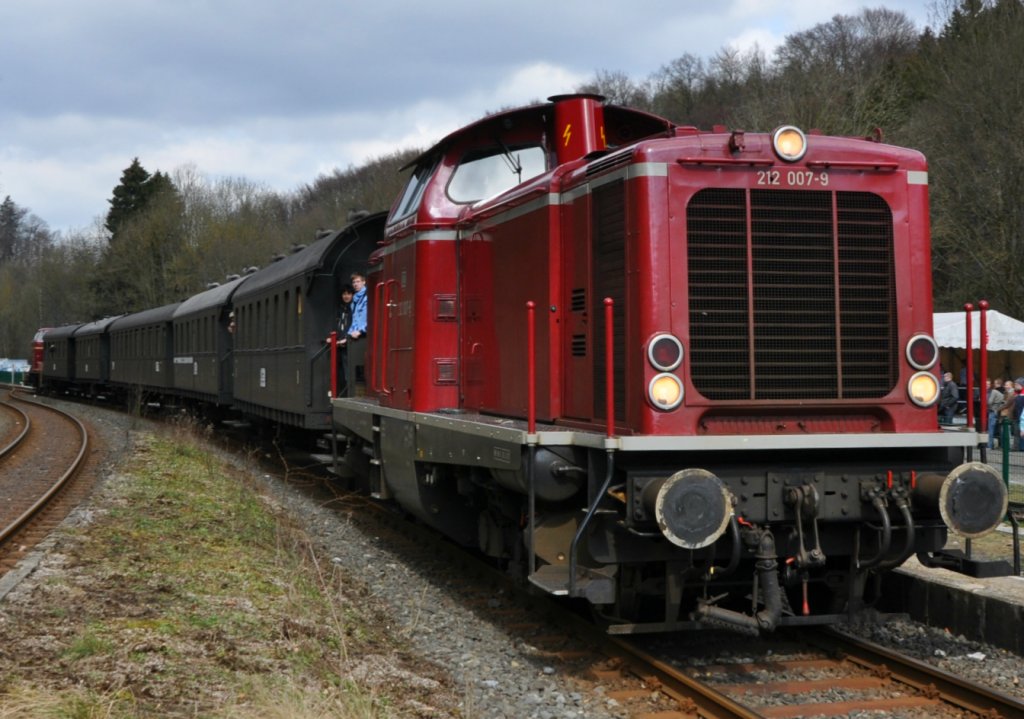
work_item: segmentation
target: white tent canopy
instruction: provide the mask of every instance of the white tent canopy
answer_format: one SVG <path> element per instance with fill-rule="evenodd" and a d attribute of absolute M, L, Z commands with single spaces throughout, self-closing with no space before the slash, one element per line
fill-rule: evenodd
<path fill-rule="evenodd" d="M 1024 351 L 1024 323 L 1011 317 L 990 309 L 987 315 L 988 351 Z M 933 317 L 934 338 L 940 347 L 966 349 L 966 312 L 935 313 Z M 980 338 L 980 312 L 975 310 L 972 314 L 972 349 L 979 350 Z"/>

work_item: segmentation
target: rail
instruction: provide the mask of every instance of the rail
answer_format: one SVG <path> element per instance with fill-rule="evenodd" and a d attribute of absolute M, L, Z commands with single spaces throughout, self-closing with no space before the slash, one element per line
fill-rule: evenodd
<path fill-rule="evenodd" d="M 6 446 L 0 449 L 0 458 L 5 456 L 14 451 L 17 447 L 27 436 L 31 428 L 31 420 L 25 412 L 14 406 L 8 403 L 4 403 L 4 406 L 20 416 L 23 427 L 20 433 Z"/>
<path fill-rule="evenodd" d="M 0 530 L 0 544 L 4 543 L 20 529 L 42 509 L 68 482 L 75 474 L 81 466 L 88 450 L 88 433 L 84 425 L 73 415 L 53 407 L 29 400 L 23 397 L 15 397 L 12 390 L 11 397 L 27 404 L 45 408 L 62 416 L 76 427 L 81 435 L 82 441 L 76 457 L 71 465 L 49 488 L 36 502 L 5 527 Z"/>
<path fill-rule="evenodd" d="M 1024 702 L 990 688 L 968 681 L 950 673 L 874 643 L 834 629 L 824 629 L 815 638 L 815 643 L 833 652 L 839 653 L 854 662 L 871 670 L 877 670 L 883 666 L 896 681 L 912 687 L 926 695 L 937 694 L 942 701 L 955 707 L 967 710 L 986 717 L 1024 717 Z"/>

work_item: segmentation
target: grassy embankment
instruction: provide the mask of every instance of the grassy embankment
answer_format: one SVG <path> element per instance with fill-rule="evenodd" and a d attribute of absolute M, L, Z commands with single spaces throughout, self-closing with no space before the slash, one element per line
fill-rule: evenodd
<path fill-rule="evenodd" d="M 0 717 L 49 717 L 79 719 L 164 716 L 292 718 L 335 717 L 358 719 L 417 715 L 440 697 L 420 687 L 413 689 L 393 677 L 416 672 L 415 661 L 394 650 L 394 639 L 382 635 L 360 590 L 317 556 L 304 532 L 259 497 L 251 479 L 221 461 L 185 432 L 142 437 L 127 467 L 104 487 L 94 521 L 72 530 L 56 551 L 66 557 L 66 566 L 37 580 L 29 600 L 0 602 Z M 412 670 L 388 671 L 400 665 L 412 666 Z"/>

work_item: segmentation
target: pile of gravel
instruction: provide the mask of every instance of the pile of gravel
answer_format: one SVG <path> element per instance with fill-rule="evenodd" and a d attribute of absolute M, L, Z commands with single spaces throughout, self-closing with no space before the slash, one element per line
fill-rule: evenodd
<path fill-rule="evenodd" d="M 394 624 L 387 629 L 425 659 L 446 668 L 461 691 L 465 715 L 533 719 L 557 719 L 579 717 L 610 719 L 623 716 L 615 711 L 619 703 L 603 694 L 602 688 L 575 679 L 528 640 L 508 633 L 499 623 L 488 619 L 488 613 L 509 609 L 515 602 L 498 588 L 480 606 L 478 586 L 473 585 L 474 602 L 466 603 L 467 590 L 458 584 L 444 558 L 427 554 L 403 540 L 386 539 L 375 535 L 370 524 L 354 520 L 360 500 L 348 507 L 324 507 L 285 483 L 265 475 L 261 477 L 267 493 L 305 524 L 335 565 L 364 583 L 375 599 L 387 607 Z"/>
<path fill-rule="evenodd" d="M 962 635 L 954 635 L 947 631 L 909 620 L 896 618 L 877 623 L 866 622 L 843 629 L 849 633 L 894 649 L 961 678 L 986 685 L 1006 694 L 1024 700 L 1024 657 L 994 646 L 973 641 Z M 1021 627 L 1010 627 L 1007 631 L 1021 631 Z"/>

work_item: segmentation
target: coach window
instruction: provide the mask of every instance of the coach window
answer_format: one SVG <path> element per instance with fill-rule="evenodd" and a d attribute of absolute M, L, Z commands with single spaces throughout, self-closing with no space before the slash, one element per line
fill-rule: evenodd
<path fill-rule="evenodd" d="M 286 337 L 282 337 L 282 332 L 284 324 L 282 320 L 280 300 L 280 294 L 276 293 L 273 298 L 273 323 L 271 327 L 271 333 L 274 340 L 273 346 L 282 346 L 287 344 Z"/>
<path fill-rule="evenodd" d="M 234 345 L 234 349 L 239 350 L 247 349 L 247 305 L 235 304 L 235 333 L 233 339 Z"/>
<path fill-rule="evenodd" d="M 248 349 L 252 349 L 254 345 L 254 338 L 252 330 L 253 304 L 251 303 L 245 306 L 245 347 Z"/>
<path fill-rule="evenodd" d="M 233 337 L 234 349 L 239 350 L 247 349 L 247 328 L 246 324 L 247 318 L 247 305 L 235 304 L 235 332 Z"/>
<path fill-rule="evenodd" d="M 262 328 L 262 333 L 263 343 L 261 346 L 265 348 L 272 346 L 272 326 L 273 318 L 270 298 L 265 298 L 263 307 L 264 317 L 264 322 Z"/>
<path fill-rule="evenodd" d="M 274 344 L 270 341 L 272 338 L 272 334 L 273 314 L 271 314 L 270 303 L 270 299 L 268 296 L 263 302 L 263 347 L 270 347 Z"/>
<path fill-rule="evenodd" d="M 285 344 L 292 345 L 292 323 L 291 319 L 292 315 L 291 310 L 291 295 L 290 290 L 285 290 L 283 298 L 283 317 L 284 321 L 281 329 Z"/>
<path fill-rule="evenodd" d="M 456 203 L 468 203 L 494 196 L 546 171 L 546 155 L 542 147 L 532 146 L 511 148 L 502 145 L 472 151 L 464 156 L 455 170 L 448 185 L 447 194 Z"/>

